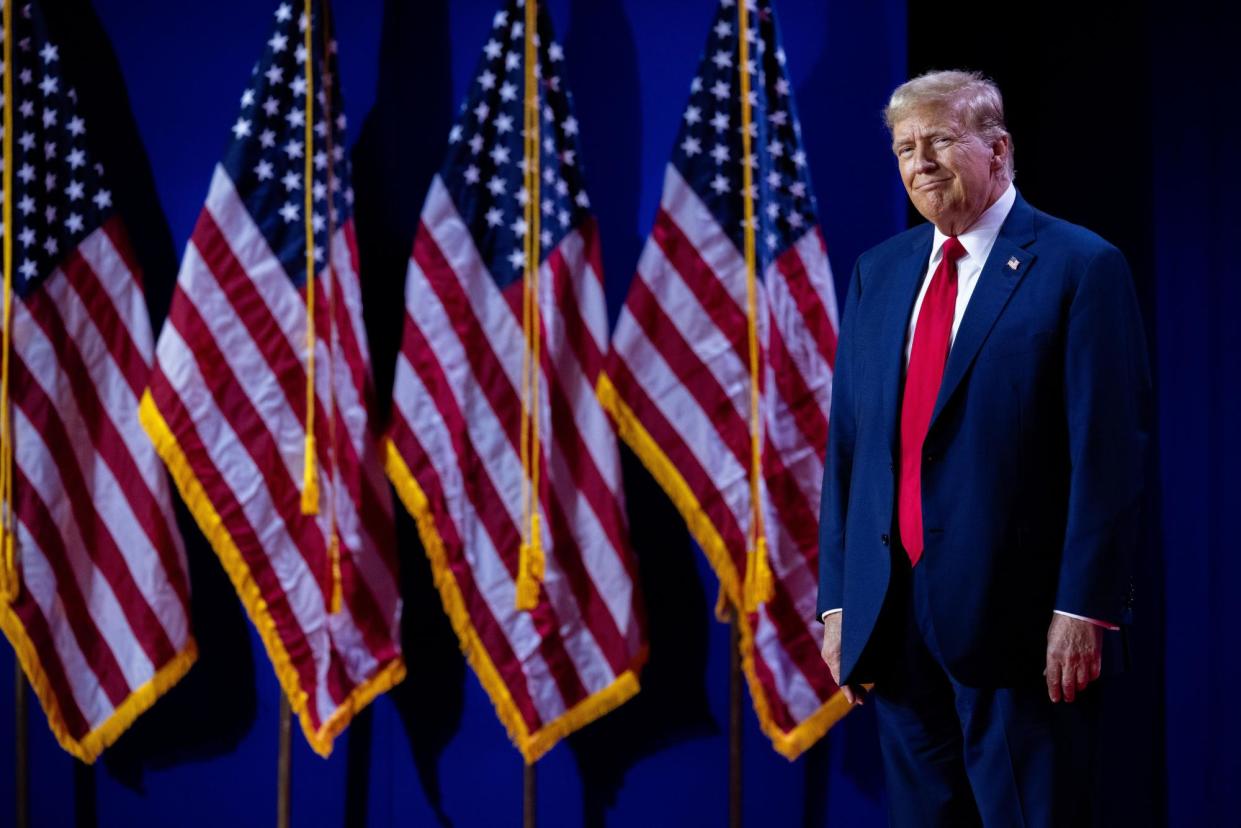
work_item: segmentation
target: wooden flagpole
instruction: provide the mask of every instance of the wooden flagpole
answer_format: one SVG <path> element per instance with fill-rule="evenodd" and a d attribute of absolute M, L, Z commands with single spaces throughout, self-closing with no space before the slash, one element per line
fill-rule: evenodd
<path fill-rule="evenodd" d="M 3 10 L 3 114 L 3 170 L 0 174 L 0 187 L 3 191 L 3 203 L 0 209 L 0 219 L 3 223 L 3 334 L 2 377 L 0 383 L 0 508 L 0 600 L 11 601 L 16 595 L 17 582 L 16 561 L 12 553 L 13 502 L 11 496 L 10 464 L 11 454 L 8 390 L 9 352 L 11 338 L 13 249 L 12 241 L 13 123 L 13 93 L 12 2 L 5 2 Z M 28 745 L 26 679 L 20 659 L 15 656 L 14 663 L 15 815 L 15 828 L 29 828 Z"/>
<path fill-rule="evenodd" d="M 733 606 L 730 642 L 729 769 L 729 825 L 734 828 L 742 826 L 743 771 L 742 762 L 742 673 L 740 652 L 742 613 L 755 612 L 762 603 L 770 599 L 773 587 L 767 548 L 762 495 L 762 425 L 759 357 L 755 187 L 751 162 L 754 157 L 752 128 L 750 61 L 750 0 L 741 0 L 737 3 L 738 83 L 741 107 L 743 235 L 746 282 L 750 393 L 750 468 L 751 526 L 744 581 L 741 587 L 741 606 Z"/>
<path fill-rule="evenodd" d="M 734 608 L 730 629 L 729 724 L 729 822 L 730 828 L 740 828 L 742 821 L 743 772 L 742 765 L 742 717 L 743 693 L 740 648 L 739 610 Z"/>
<path fill-rule="evenodd" d="M 537 65 L 538 0 L 525 0 L 524 19 L 524 164 L 526 200 L 524 215 L 526 225 L 524 238 L 525 270 L 523 277 L 523 332 L 526 338 L 523 353 L 523 403 L 521 444 L 523 464 L 523 530 L 529 532 L 520 548 L 515 600 L 518 610 L 533 610 L 537 604 L 544 567 L 539 511 L 539 470 L 541 455 L 539 411 L 540 362 L 540 306 L 539 273 L 541 254 L 539 223 L 540 147 L 539 133 L 540 105 Z M 534 761 L 525 761 L 523 769 L 523 828 L 535 828 L 537 817 L 536 767 Z"/>
<path fill-rule="evenodd" d="M 528 763 L 524 764 L 523 781 L 523 828 L 535 828 L 537 821 L 537 780 L 536 767 L 534 763 Z"/>
<path fill-rule="evenodd" d="M 14 701 L 15 731 L 15 828 L 29 828 L 28 740 L 27 719 L 27 702 L 26 681 L 20 660 L 15 658 L 15 697 Z"/>
<path fill-rule="evenodd" d="M 277 828 L 291 828 L 291 709 L 287 696 L 281 691 L 280 703 L 279 736 L 277 779 Z"/>
<path fill-rule="evenodd" d="M 302 34 L 304 52 L 305 104 L 304 131 L 304 163 L 303 174 L 306 283 L 306 401 L 301 512 L 305 515 L 317 515 L 319 502 L 317 449 L 314 436 L 316 335 L 315 330 L 315 289 L 316 269 L 312 215 L 313 206 L 314 102 L 313 0 L 304 0 Z M 280 695 L 276 805 L 276 828 L 291 828 L 291 707 L 287 694 L 282 688 Z M 335 577 L 337 571 L 334 558 L 332 562 L 333 586 L 329 600 L 329 611 L 336 611 L 339 599 Z"/>
<path fill-rule="evenodd" d="M 93 765 L 75 758 L 73 763 L 74 791 L 74 825 L 89 828 L 95 828 L 98 824 L 98 802 L 97 779 Z"/>

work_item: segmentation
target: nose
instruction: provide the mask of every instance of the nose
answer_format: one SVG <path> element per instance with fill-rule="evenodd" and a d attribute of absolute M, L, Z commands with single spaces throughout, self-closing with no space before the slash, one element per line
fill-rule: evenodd
<path fill-rule="evenodd" d="M 932 153 L 926 145 L 920 145 L 915 147 L 914 152 L 913 165 L 915 173 L 927 173 L 933 171 L 937 165 Z"/>

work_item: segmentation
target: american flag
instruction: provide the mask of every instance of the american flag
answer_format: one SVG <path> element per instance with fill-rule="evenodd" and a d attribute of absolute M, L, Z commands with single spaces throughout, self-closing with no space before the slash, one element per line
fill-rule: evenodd
<path fill-rule="evenodd" d="M 449 158 L 433 181 L 422 212 L 407 275 L 405 329 L 396 374 L 387 468 L 398 492 L 417 520 L 441 596 L 465 651 L 515 744 L 531 762 L 561 738 L 630 698 L 638 689 L 637 675 L 645 655 L 644 630 L 626 524 L 616 435 L 593 390 L 607 349 L 607 322 L 597 226 L 590 212 L 577 147 L 578 127 L 563 80 L 564 55 L 540 2 L 537 39 L 540 106 L 541 332 L 539 497 L 547 568 L 535 608 L 529 611 L 515 609 L 515 585 L 523 526 L 523 467 L 521 453 L 523 339 L 522 312 L 526 189 L 523 138 L 525 8 L 522 0 L 510 0 L 495 16 L 480 67 L 449 136 Z"/>
<path fill-rule="evenodd" d="M 369 418 L 373 389 L 362 313 L 344 117 L 326 3 L 317 0 L 304 6 L 283 2 L 275 9 L 274 30 L 243 94 L 227 152 L 214 172 L 204 208 L 185 252 L 168 319 L 158 340 L 155 371 L 142 406 L 142 419 L 204 533 L 212 543 L 258 629 L 286 694 L 311 746 L 323 756 L 356 711 L 405 676 L 399 641 L 399 596 L 390 497 L 382 471 L 379 436 Z M 311 470 L 318 487 L 317 514 L 302 514 L 306 445 L 308 352 L 306 199 L 309 195 L 314 263 L 314 430 L 318 452 Z M 307 97 L 312 97 L 311 140 L 306 142 Z M 341 611 L 332 613 L 332 596 L 339 582 Z M 308 156 L 313 176 L 303 180 Z"/>
<path fill-rule="evenodd" d="M 774 12 L 769 0 L 748 0 L 748 61 L 741 66 L 739 10 L 733 0 L 721 1 L 691 93 L 665 180 L 660 207 L 615 331 L 601 395 L 619 424 L 621 434 L 665 488 L 709 558 L 732 605 L 741 608 L 754 507 L 751 491 L 751 385 L 746 264 L 744 254 L 743 163 L 751 168 L 756 240 L 758 379 L 762 434 L 760 496 L 774 586 L 772 597 L 753 612 L 739 613 L 743 664 L 760 723 L 778 751 L 792 759 L 812 744 L 847 710 L 819 654 L 816 620 L 818 514 L 838 317 L 833 286 Z M 751 155 L 744 151 L 740 71 L 748 73 Z"/>
<path fill-rule="evenodd" d="M 192 666 L 197 651 L 189 624 L 189 585 L 184 548 L 173 517 L 168 480 L 136 417 L 138 400 L 151 371 L 152 333 L 140 275 L 104 170 L 91 153 L 91 134 L 79 112 L 77 97 L 39 5 L 28 2 L 7 10 L 5 79 L 11 100 L 11 162 L 6 181 L 13 268 L 9 402 L 12 424 L 16 572 L 16 599 L 0 601 L 0 620 L 63 748 L 89 763 Z"/>

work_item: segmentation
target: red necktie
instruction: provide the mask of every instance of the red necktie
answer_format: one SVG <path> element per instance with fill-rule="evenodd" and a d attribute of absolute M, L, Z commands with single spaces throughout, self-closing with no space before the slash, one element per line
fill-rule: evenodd
<path fill-rule="evenodd" d="M 899 497 L 899 527 L 902 544 L 912 564 L 917 565 L 924 548 L 921 491 L 921 479 L 923 446 L 941 384 L 949 350 L 957 293 L 957 260 L 967 252 L 957 238 L 952 235 L 943 244 L 942 255 L 923 300 L 915 329 L 902 400 L 901 417 Z"/>

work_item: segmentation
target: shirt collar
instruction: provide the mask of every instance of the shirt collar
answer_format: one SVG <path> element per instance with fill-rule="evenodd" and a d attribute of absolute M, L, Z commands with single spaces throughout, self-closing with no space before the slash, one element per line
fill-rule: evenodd
<path fill-rule="evenodd" d="M 988 254 L 996 239 L 1004 222 L 1015 203 L 1017 192 L 1014 184 L 1010 183 L 1005 191 L 979 218 L 967 231 L 959 235 L 958 239 L 972 259 Z M 936 227 L 934 231 L 931 264 L 937 263 L 941 256 L 943 243 L 949 238 Z"/>

